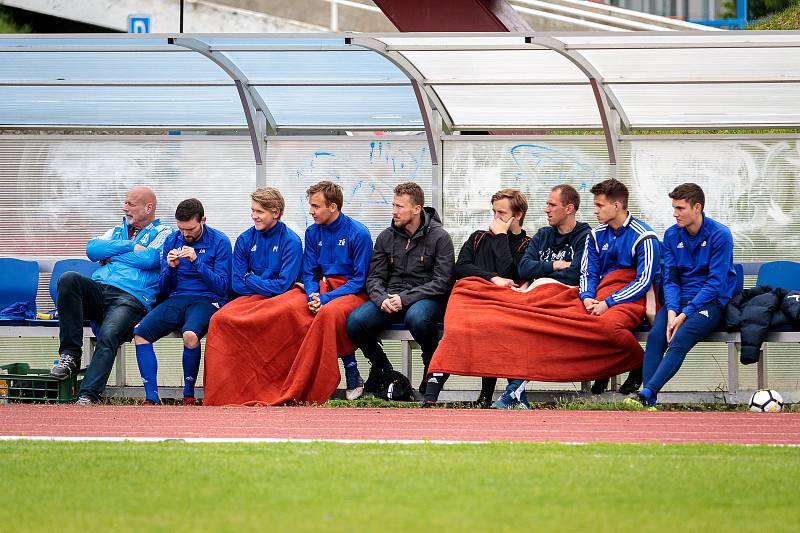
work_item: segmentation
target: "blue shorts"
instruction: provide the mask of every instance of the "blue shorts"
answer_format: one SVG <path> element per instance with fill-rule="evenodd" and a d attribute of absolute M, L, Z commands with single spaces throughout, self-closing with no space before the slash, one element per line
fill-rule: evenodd
<path fill-rule="evenodd" d="M 199 340 L 207 333 L 211 317 L 219 308 L 220 303 L 207 297 L 187 295 L 169 297 L 147 314 L 135 328 L 134 334 L 142 337 L 151 343 L 177 330 L 183 333 L 190 331 L 196 334 Z"/>

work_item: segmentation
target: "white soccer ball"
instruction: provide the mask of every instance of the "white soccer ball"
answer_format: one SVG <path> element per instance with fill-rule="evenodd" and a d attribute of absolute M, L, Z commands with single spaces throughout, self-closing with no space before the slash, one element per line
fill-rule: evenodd
<path fill-rule="evenodd" d="M 784 404 L 782 396 L 777 391 L 769 389 L 759 389 L 751 397 L 749 402 L 750 410 L 754 412 L 766 412 L 773 413 L 780 412 L 782 409 Z"/>

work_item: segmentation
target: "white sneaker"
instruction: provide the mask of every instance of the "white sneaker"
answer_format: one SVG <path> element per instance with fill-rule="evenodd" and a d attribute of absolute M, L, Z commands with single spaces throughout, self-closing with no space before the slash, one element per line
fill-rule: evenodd
<path fill-rule="evenodd" d="M 354 388 L 346 390 L 346 400 L 355 400 L 359 398 L 363 395 L 364 389 L 364 383 L 363 379 L 359 376 L 356 386 Z"/>

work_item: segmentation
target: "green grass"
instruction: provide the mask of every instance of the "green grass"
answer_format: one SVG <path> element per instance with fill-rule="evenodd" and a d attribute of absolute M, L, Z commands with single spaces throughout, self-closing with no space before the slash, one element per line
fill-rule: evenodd
<path fill-rule="evenodd" d="M 0 461 L 4 491 L 1 502 L 3 531 L 248 531 L 456 531 L 460 530 L 587 531 L 791 531 L 800 521 L 795 481 L 800 478 L 800 452 L 797 448 L 692 445 L 581 445 L 501 443 L 482 445 L 409 445 L 285 444 L 89 443 L 7 442 L 0 442 Z M 652 482 L 650 491 L 637 488 Z"/>
<path fill-rule="evenodd" d="M 800 0 L 797 0 L 795 5 L 751 25 L 746 29 L 755 30 L 795 30 L 800 29 Z"/>

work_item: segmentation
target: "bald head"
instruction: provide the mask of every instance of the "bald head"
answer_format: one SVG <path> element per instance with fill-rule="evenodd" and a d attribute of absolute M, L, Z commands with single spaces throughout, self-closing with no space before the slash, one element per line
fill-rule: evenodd
<path fill-rule="evenodd" d="M 128 225 L 138 230 L 142 229 L 155 219 L 156 203 L 156 197 L 155 193 L 151 188 L 144 186 L 135 186 L 126 193 L 123 209 L 126 219 Z"/>

